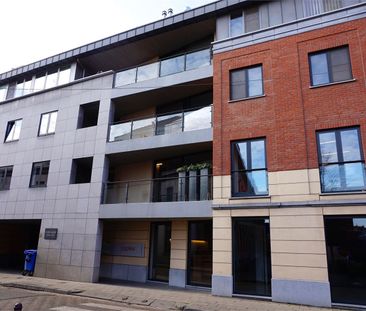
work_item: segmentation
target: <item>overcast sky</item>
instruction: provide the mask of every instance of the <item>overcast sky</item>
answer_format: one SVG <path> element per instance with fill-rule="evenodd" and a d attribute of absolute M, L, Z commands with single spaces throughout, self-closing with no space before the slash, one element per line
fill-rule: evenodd
<path fill-rule="evenodd" d="M 171 7 L 176 14 L 182 12 L 188 7 L 194 8 L 216 0 L 64 0 L 60 1 L 52 0 L 2 0 L 0 12 L 0 34 L 1 38 L 0 51 L 0 73 L 79 46 L 162 18 L 161 12 Z"/>

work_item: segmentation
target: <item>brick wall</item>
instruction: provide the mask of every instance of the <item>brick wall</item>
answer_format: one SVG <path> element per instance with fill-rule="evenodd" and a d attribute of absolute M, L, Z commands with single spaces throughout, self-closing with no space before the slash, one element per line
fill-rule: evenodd
<path fill-rule="evenodd" d="M 230 175 L 230 141 L 261 137 L 266 137 L 267 159 L 268 170 L 273 172 L 318 167 L 316 144 L 316 130 L 348 126 L 359 125 L 365 154 L 366 140 L 366 107 L 365 68 L 366 56 L 366 20 L 358 20 L 276 40 L 214 55 L 214 144 L 213 149 L 214 175 Z M 349 45 L 353 76 L 355 81 L 310 89 L 308 53 L 343 45 Z M 229 103 L 229 72 L 233 69 L 249 66 L 255 64 L 263 64 L 264 97 L 237 101 Z"/>

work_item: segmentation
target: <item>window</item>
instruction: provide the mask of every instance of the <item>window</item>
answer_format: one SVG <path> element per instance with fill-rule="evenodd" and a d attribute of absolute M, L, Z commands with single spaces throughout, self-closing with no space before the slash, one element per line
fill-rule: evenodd
<path fill-rule="evenodd" d="M 13 166 L 8 166 L 6 167 L 0 167 L 0 191 L 5 190 L 9 190 L 10 188 L 11 179 L 12 175 Z"/>
<path fill-rule="evenodd" d="M 80 104 L 78 119 L 78 123 L 77 127 L 78 129 L 83 128 L 94 126 L 96 126 L 98 121 L 99 106 L 99 102 L 92 102 L 94 103 L 89 103 L 81 105 Z"/>
<path fill-rule="evenodd" d="M 5 141 L 6 142 L 16 141 L 19 140 L 20 133 L 22 124 L 22 119 L 17 119 L 19 120 L 10 121 L 8 122 L 6 130 Z"/>
<path fill-rule="evenodd" d="M 93 157 L 89 157 L 85 158 L 73 159 L 72 164 L 71 174 L 70 181 L 71 184 L 90 183 L 91 179 L 93 161 Z"/>
<path fill-rule="evenodd" d="M 259 21 L 259 12 L 258 7 L 255 7 L 247 9 L 244 12 L 245 32 L 251 32 L 259 29 L 260 28 Z"/>
<path fill-rule="evenodd" d="M 57 111 L 55 111 L 53 112 L 45 113 L 41 115 L 41 118 L 39 130 L 39 136 L 47 135 L 55 133 L 56 124 L 57 118 Z"/>
<path fill-rule="evenodd" d="M 325 12 L 326 12 L 338 9 L 342 7 L 342 0 L 307 0 L 302 2 L 303 4 L 304 15 L 305 17 L 310 16 L 321 14 Z"/>
<path fill-rule="evenodd" d="M 262 65 L 259 65 L 251 67 L 234 70 L 230 72 L 230 100 L 244 99 L 246 98 L 263 95 L 263 86 L 262 69 Z"/>
<path fill-rule="evenodd" d="M 349 52 L 348 46 L 344 46 L 346 47 L 342 47 L 324 51 L 313 53 L 309 55 L 310 63 L 310 67 L 311 85 L 315 86 L 320 85 L 349 80 L 353 78 L 352 73 Z"/>
<path fill-rule="evenodd" d="M 236 36 L 243 34 L 244 31 L 243 26 L 243 15 L 242 11 L 239 11 L 232 14 L 231 13 L 230 22 L 230 35 L 231 37 Z"/>
<path fill-rule="evenodd" d="M 319 132 L 317 133 L 318 145 L 318 151 L 320 172 L 321 186 L 322 192 L 353 191 L 365 190 L 365 172 L 364 161 L 360 139 L 359 128 L 346 128 L 344 129 L 339 129 Z"/>
<path fill-rule="evenodd" d="M 46 187 L 47 185 L 48 174 L 49 172 L 50 161 L 46 161 L 42 162 L 37 162 L 33 163 L 31 175 L 30 186 L 31 188 L 36 187 Z"/>
<path fill-rule="evenodd" d="M 6 98 L 7 90 L 7 88 L 8 90 L 7 85 L 3 85 L 1 86 L 0 87 L 0 102 L 5 100 Z"/>
<path fill-rule="evenodd" d="M 268 195 L 267 169 L 266 166 L 265 143 L 265 139 L 253 139 L 255 140 L 250 140 L 232 143 L 232 167 L 231 171 L 232 185 L 232 196 L 245 196 Z"/>

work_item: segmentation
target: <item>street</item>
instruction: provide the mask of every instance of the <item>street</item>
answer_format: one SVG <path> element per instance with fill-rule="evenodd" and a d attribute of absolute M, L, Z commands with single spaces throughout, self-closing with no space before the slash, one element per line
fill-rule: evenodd
<path fill-rule="evenodd" d="M 20 302 L 23 306 L 23 311 L 96 311 L 109 310 L 122 311 L 133 310 L 137 311 L 142 310 L 149 310 L 146 308 L 140 309 L 124 304 L 111 303 L 100 300 L 88 298 L 83 298 L 74 296 L 26 290 L 13 288 L 9 288 L 0 286 L 0 311 L 13 311 L 14 305 Z"/>

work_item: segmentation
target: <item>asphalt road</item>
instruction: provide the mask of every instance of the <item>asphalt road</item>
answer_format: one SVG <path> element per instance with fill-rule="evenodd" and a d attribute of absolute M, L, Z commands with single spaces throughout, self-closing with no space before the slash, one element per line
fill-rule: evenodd
<path fill-rule="evenodd" d="M 0 286 L 0 311 L 13 311 L 16 303 L 22 303 L 23 307 L 23 311 L 100 311 L 104 310 L 121 311 L 137 311 L 148 310 L 146 309 L 140 309 L 124 304 L 109 303 L 109 302 L 102 300 L 84 298 L 67 295 L 56 294 L 12 288 L 9 288 Z"/>

